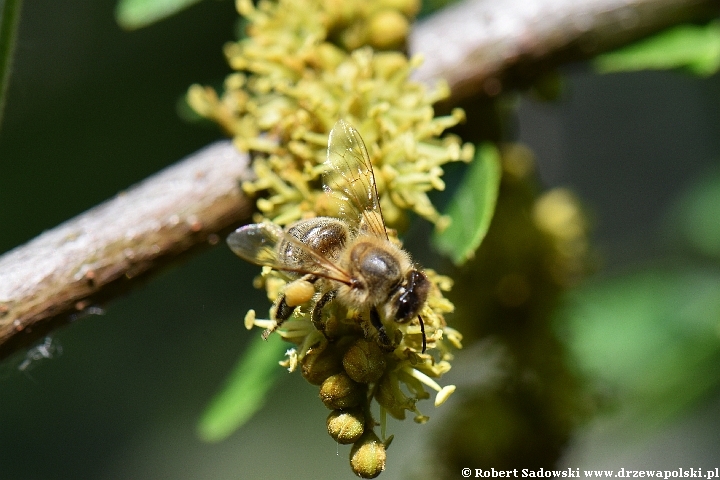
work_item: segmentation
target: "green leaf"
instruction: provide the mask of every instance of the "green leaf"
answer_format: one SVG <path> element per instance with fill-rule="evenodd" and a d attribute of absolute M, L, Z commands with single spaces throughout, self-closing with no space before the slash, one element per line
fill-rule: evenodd
<path fill-rule="evenodd" d="M 12 60 L 18 28 L 22 1 L 20 0 L 5 0 L 0 3 L 0 124 L 2 123 L 2 119 L 5 102 L 5 96 L 9 82 Z"/>
<path fill-rule="evenodd" d="M 566 335 L 576 363 L 585 374 L 616 391 L 632 402 L 636 408 L 657 419 L 677 411 L 717 386 L 720 381 L 720 370 L 716 367 L 720 356 L 720 337 L 717 333 L 720 325 L 720 275 L 713 269 L 664 267 L 644 270 L 609 279 L 589 283 L 571 293 L 561 316 Z"/>
<path fill-rule="evenodd" d="M 447 255 L 458 265 L 462 264 L 472 257 L 486 234 L 493 216 L 497 199 L 502 171 L 499 151 L 494 145 L 487 143 L 480 146 L 477 150 L 475 158 L 471 164 L 461 184 L 451 200 L 445 214 L 451 219 L 451 224 L 444 230 L 433 235 L 433 243 L 438 250 Z"/>
<path fill-rule="evenodd" d="M 268 392 L 277 380 L 282 370 L 277 363 L 287 345 L 278 335 L 271 335 L 266 342 L 259 335 L 253 340 L 245 354 L 239 361 L 234 370 L 229 377 L 223 390 L 215 396 L 201 418 L 198 427 L 198 433 L 203 440 L 210 442 L 220 441 L 227 437 L 249 420 L 263 405 Z"/>
<path fill-rule="evenodd" d="M 168 17 L 200 1 L 201 0 L 119 0 L 115 12 L 116 20 L 121 27 L 130 30 L 141 28 Z"/>
<path fill-rule="evenodd" d="M 593 61 L 594 67 L 601 73 L 608 73 L 626 71 L 653 70 L 660 70 L 682 68 L 701 76 L 709 76 L 720 70 L 720 21 L 714 21 L 704 26 L 690 25 L 682 25 L 669 29 L 649 38 L 597 57 Z"/>
<path fill-rule="evenodd" d="M 679 234 L 683 242 L 699 253 L 720 260 L 720 171 L 714 171 L 705 175 L 682 196 L 672 210 L 668 224 L 671 234 Z"/>

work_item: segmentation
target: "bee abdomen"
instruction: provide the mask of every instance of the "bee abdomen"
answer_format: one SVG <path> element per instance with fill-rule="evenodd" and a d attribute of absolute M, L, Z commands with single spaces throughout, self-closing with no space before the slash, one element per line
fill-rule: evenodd
<path fill-rule="evenodd" d="M 329 217 L 317 217 L 297 222 L 289 227 L 287 232 L 306 246 L 328 259 L 337 260 L 344 248 L 349 236 L 348 228 L 344 223 L 337 219 Z M 278 252 L 288 265 L 299 267 L 313 262 L 309 255 L 288 242 L 284 241 L 278 245 Z"/>

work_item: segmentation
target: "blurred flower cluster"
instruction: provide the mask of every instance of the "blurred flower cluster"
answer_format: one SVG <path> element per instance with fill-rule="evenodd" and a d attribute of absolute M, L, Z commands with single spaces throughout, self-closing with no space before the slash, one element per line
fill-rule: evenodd
<path fill-rule="evenodd" d="M 232 136 L 237 147 L 252 154 L 255 178 L 241 185 L 246 193 L 257 197 L 255 222 L 268 221 L 284 226 L 315 216 L 336 216 L 336 207 L 321 187 L 329 132 L 339 118 L 355 126 L 364 139 L 374 171 L 381 207 L 392 241 L 399 243 L 394 230 L 406 227 L 411 211 L 443 228 L 449 221 L 438 213 L 426 194 L 431 190 L 443 190 L 443 164 L 452 161 L 471 161 L 474 147 L 443 131 L 465 119 L 462 110 L 456 109 L 449 116 L 435 117 L 432 105 L 450 93 L 444 82 L 431 89 L 409 79 L 420 58 L 410 59 L 401 52 L 410 23 L 419 6 L 417 0 L 375 0 L 355 3 L 332 0 L 261 0 L 255 7 L 250 0 L 237 0 L 237 8 L 246 21 L 246 37 L 225 46 L 225 53 L 234 72 L 226 78 L 222 92 L 196 84 L 189 88 L 188 102 L 199 114 L 214 121 Z M 317 293 L 296 308 L 291 317 L 275 331 L 294 345 L 283 364 L 291 370 L 298 368 L 309 382 L 320 386 L 320 398 L 332 411 L 327 420 L 328 432 L 340 443 L 353 444 L 350 456 L 352 470 L 361 477 L 374 478 L 385 468 L 385 451 L 392 438 L 385 438 L 385 414 L 402 419 L 408 410 L 420 424 L 428 419 L 417 410 L 416 401 L 429 397 L 426 387 L 436 391 L 435 405 L 440 405 L 455 388 L 439 386 L 434 380 L 450 369 L 450 347 L 460 348 L 461 334 L 446 325 L 444 315 L 455 308 L 442 294 L 451 287 L 451 280 L 426 269 L 430 287 L 428 298 L 420 313 L 425 327 L 424 335 L 417 319 L 407 324 L 385 322 L 393 349 L 382 348 L 367 315 L 335 300 L 322 307 L 323 333 L 313 324 L 312 312 L 321 295 Z M 265 289 L 276 310 L 280 299 L 286 297 L 293 277 L 265 266 L 255 286 Z M 275 330 L 276 321 L 255 318 L 255 311 L 248 312 L 245 325 Z M 371 410 L 371 401 L 378 402 L 382 441 L 374 432 L 377 423 Z"/>

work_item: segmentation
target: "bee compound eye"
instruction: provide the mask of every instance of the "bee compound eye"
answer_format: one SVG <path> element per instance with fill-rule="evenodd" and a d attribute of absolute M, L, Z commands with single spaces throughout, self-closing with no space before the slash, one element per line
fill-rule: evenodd
<path fill-rule="evenodd" d="M 408 273 L 405 286 L 402 288 L 402 292 L 397 299 L 397 306 L 396 321 L 400 323 L 405 323 L 417 316 L 427 297 L 429 289 L 429 283 L 424 274 L 416 270 L 413 270 Z"/>
<path fill-rule="evenodd" d="M 396 321 L 400 323 L 404 323 L 410 320 L 415 315 L 413 315 L 418 309 L 418 301 L 415 295 L 410 291 L 404 291 L 398 299 L 397 306 Z"/>

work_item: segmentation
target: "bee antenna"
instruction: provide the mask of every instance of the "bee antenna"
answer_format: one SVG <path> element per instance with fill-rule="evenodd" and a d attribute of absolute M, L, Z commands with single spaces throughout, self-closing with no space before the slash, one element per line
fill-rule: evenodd
<path fill-rule="evenodd" d="M 419 322 L 421 330 L 422 336 L 422 353 L 425 353 L 427 344 L 425 331 L 424 324 L 422 317 L 418 315 Z"/>

